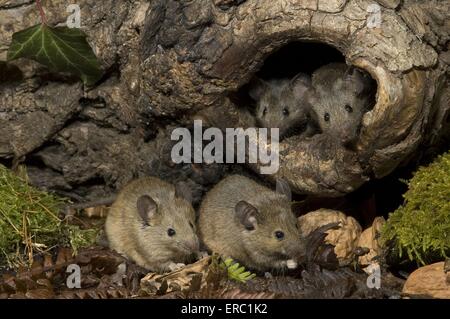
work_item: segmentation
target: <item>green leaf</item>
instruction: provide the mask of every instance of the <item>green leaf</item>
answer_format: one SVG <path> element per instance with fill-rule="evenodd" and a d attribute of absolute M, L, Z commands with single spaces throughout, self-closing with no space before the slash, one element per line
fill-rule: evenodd
<path fill-rule="evenodd" d="M 228 258 L 224 260 L 224 263 L 226 267 L 228 267 L 232 265 L 234 261 L 232 260 L 234 259 Z"/>
<path fill-rule="evenodd" d="M 238 268 L 240 266 L 239 263 L 234 263 L 233 265 L 229 266 L 229 270 L 233 272 L 235 272 Z"/>
<path fill-rule="evenodd" d="M 241 266 L 231 258 L 226 258 L 228 259 L 223 260 L 222 264 L 220 265 L 227 270 L 228 276 L 230 279 L 244 283 L 249 280 L 253 279 L 257 275 L 245 270 L 245 267 Z"/>
<path fill-rule="evenodd" d="M 245 266 L 244 268 L 243 266 L 235 270 L 235 274 L 240 275 L 245 272 L 246 268 L 245 270 Z"/>
<path fill-rule="evenodd" d="M 102 74 L 99 63 L 91 48 L 86 40 L 86 34 L 80 30 L 75 28 L 61 27 L 50 27 L 44 24 L 39 24 L 27 29 L 14 33 L 12 37 L 12 42 L 8 51 L 7 60 L 9 61 L 20 58 L 28 58 L 38 62 L 57 72 L 68 72 L 76 75 L 81 78 L 86 85 L 93 85 L 101 78 Z"/>

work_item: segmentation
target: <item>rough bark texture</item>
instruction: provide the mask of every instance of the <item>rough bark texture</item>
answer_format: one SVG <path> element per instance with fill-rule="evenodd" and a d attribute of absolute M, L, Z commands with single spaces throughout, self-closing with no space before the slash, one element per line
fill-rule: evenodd
<path fill-rule="evenodd" d="M 321 134 L 305 141 L 293 136 L 280 144 L 280 171 L 273 177 L 285 177 L 295 192 L 329 196 L 337 196 L 353 191 L 369 179 L 385 176 L 410 158 L 420 147 L 428 148 L 449 136 L 450 91 L 448 74 L 450 18 L 449 1 L 379 0 L 382 22 L 379 28 L 367 28 L 368 7 L 374 1 L 356 0 L 193 0 L 146 0 L 106 1 L 80 0 L 82 27 L 107 73 L 96 87 L 87 91 L 74 79 L 52 74 L 34 62 L 20 60 L 10 63 L 0 62 L 0 160 L 25 159 L 32 181 L 43 187 L 69 193 L 73 196 L 100 197 L 135 177 L 148 174 L 161 176 L 169 180 L 186 179 L 199 189 L 216 181 L 228 169 L 214 166 L 173 165 L 170 160 L 170 128 L 190 124 L 192 116 L 202 115 L 220 127 L 251 125 L 228 96 L 246 84 L 261 67 L 268 56 L 289 42 L 306 40 L 326 43 L 337 48 L 345 55 L 347 62 L 367 70 L 378 83 L 377 102 L 373 110 L 365 114 L 357 152 L 353 152 L 333 143 Z M 38 13 L 32 1 L 0 0 L 0 61 L 4 60 L 13 33 L 38 23 Z M 63 24 L 66 18 L 66 1 L 42 1 L 51 24 Z"/>

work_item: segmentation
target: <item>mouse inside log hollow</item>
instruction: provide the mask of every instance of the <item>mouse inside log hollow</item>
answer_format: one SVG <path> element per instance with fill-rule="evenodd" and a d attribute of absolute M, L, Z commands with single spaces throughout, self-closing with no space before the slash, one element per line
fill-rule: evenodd
<path fill-rule="evenodd" d="M 278 128 L 279 132 L 280 140 L 293 135 L 312 136 L 315 130 L 314 124 L 311 120 L 311 107 L 306 97 L 307 93 L 311 88 L 311 78 L 306 74 L 300 73 L 291 79 L 286 78 L 265 80 L 255 77 L 250 84 L 249 95 L 256 103 L 255 115 L 258 126 L 265 128 Z"/>

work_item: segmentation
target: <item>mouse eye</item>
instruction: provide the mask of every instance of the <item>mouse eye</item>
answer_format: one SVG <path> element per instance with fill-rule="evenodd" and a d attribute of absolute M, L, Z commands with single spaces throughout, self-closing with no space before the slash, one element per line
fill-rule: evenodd
<path fill-rule="evenodd" d="M 329 113 L 325 113 L 324 116 L 324 121 L 329 122 L 330 121 L 330 117 Z"/>
<path fill-rule="evenodd" d="M 263 110 L 263 115 L 266 115 L 267 113 L 267 108 L 266 106 Z"/>
<path fill-rule="evenodd" d="M 176 231 L 174 229 L 170 228 L 169 228 L 167 232 L 168 236 L 171 237 L 175 235 L 176 233 Z"/>
<path fill-rule="evenodd" d="M 190 227 L 193 229 L 194 229 L 194 226 L 192 222 L 189 222 Z"/>
<path fill-rule="evenodd" d="M 287 108 L 283 108 L 282 112 L 284 116 L 288 116 L 289 114 L 289 110 Z"/>
<path fill-rule="evenodd" d="M 284 232 L 280 231 L 276 231 L 275 233 L 275 237 L 279 240 L 285 239 L 284 238 L 285 235 Z"/>
<path fill-rule="evenodd" d="M 348 113 L 352 113 L 353 112 L 353 108 L 348 104 L 345 105 L 345 109 Z"/>

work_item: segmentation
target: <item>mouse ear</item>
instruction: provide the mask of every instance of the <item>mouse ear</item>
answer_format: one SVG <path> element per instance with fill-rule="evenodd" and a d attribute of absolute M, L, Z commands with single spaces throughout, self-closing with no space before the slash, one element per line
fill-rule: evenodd
<path fill-rule="evenodd" d="M 354 93 L 358 96 L 364 95 L 365 94 L 370 90 L 370 86 L 371 82 L 369 76 L 365 74 L 361 71 L 356 68 L 357 67 L 350 66 L 347 70 L 344 76 L 344 80 L 348 86 L 350 86 Z"/>
<path fill-rule="evenodd" d="M 259 101 L 264 92 L 268 90 L 268 86 L 267 82 L 257 77 L 255 77 L 251 80 L 250 85 L 250 87 L 248 93 L 251 98 L 256 101 Z"/>
<path fill-rule="evenodd" d="M 144 225 L 148 226 L 152 226 L 156 225 L 159 221 L 159 217 L 157 204 L 151 197 L 147 195 L 142 195 L 144 196 L 139 197 L 137 201 L 137 210 L 139 215 L 143 221 Z"/>
<path fill-rule="evenodd" d="M 303 73 L 298 73 L 295 77 L 291 79 L 290 84 L 289 84 L 295 97 L 298 98 L 303 98 L 306 92 L 312 88 L 312 84 L 310 76 L 307 75 Z"/>
<path fill-rule="evenodd" d="M 338 92 L 344 89 L 346 83 L 348 83 L 344 76 L 344 78 L 339 77 L 341 78 L 337 78 L 332 84 L 331 88 L 333 92 Z"/>
<path fill-rule="evenodd" d="M 236 204 L 235 209 L 235 218 L 237 222 L 241 224 L 248 230 L 254 230 L 256 227 L 258 222 L 257 221 L 258 210 L 253 206 L 247 202 L 245 201 L 241 201 Z"/>
<path fill-rule="evenodd" d="M 319 91 L 313 87 L 310 88 L 310 89 L 305 92 L 305 99 L 308 104 L 313 105 L 317 104 L 319 97 Z"/>
<path fill-rule="evenodd" d="M 277 179 L 276 182 L 276 192 L 284 196 L 290 201 L 292 200 L 292 194 L 291 189 L 287 181 L 283 179 Z"/>
<path fill-rule="evenodd" d="M 192 203 L 193 199 L 193 197 L 191 189 L 185 182 L 177 182 L 175 186 L 175 196 L 176 198 L 185 199 L 187 202 Z"/>

